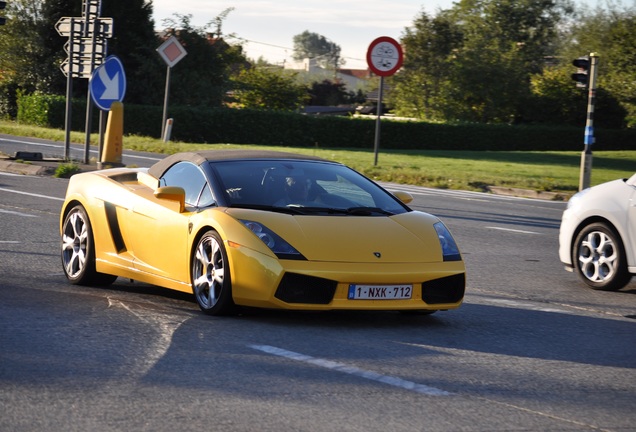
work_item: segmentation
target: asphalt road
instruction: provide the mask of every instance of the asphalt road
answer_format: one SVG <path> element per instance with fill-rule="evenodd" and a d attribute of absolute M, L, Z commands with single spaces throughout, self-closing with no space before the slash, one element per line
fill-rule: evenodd
<path fill-rule="evenodd" d="M 620 292 L 597 292 L 585 288 L 557 262 L 557 234 L 564 203 L 400 186 L 415 195 L 414 208 L 437 214 L 447 223 L 459 243 L 468 268 L 467 297 L 460 309 L 424 317 L 386 312 L 352 313 L 293 313 L 277 311 L 253 311 L 232 319 L 203 316 L 191 296 L 120 279 L 109 288 L 90 288 L 68 285 L 62 273 L 59 255 L 58 217 L 67 180 L 0 173 L 0 431 L 178 431 L 182 430 L 271 431 L 633 431 L 636 424 L 636 281 Z"/>

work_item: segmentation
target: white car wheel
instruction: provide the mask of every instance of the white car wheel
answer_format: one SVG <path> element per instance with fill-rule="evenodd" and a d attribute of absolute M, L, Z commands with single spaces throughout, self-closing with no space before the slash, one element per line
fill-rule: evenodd
<path fill-rule="evenodd" d="M 95 269 L 95 252 L 94 239 L 91 224 L 85 209 L 81 205 L 77 205 L 69 211 L 64 220 L 62 228 L 61 254 L 63 269 L 68 280 L 73 284 L 88 285 L 108 285 L 112 283 L 116 280 L 117 276 L 99 273 Z"/>
<path fill-rule="evenodd" d="M 232 294 L 231 283 L 227 255 L 221 238 L 217 232 L 210 230 L 203 235 L 198 242 L 192 256 L 191 273 L 193 292 L 200 309 L 205 313 L 211 315 L 224 315 L 231 314 L 235 309 Z"/>
<path fill-rule="evenodd" d="M 628 272 L 624 249 L 621 239 L 614 229 L 604 223 L 594 223 L 585 227 L 577 236 L 572 249 L 572 257 L 576 272 L 583 281 L 593 289 L 604 290 L 619 290 L 629 283 L 631 276 Z"/>

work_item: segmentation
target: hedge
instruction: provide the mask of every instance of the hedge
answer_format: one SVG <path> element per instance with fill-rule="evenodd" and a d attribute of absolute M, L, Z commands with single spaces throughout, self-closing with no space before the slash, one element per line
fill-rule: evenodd
<path fill-rule="evenodd" d="M 376 118 L 363 118 L 320 116 L 309 116 L 297 113 L 225 108 L 210 109 L 191 107 L 171 107 L 168 114 L 174 121 L 171 139 L 177 141 L 207 143 L 225 143 L 304 147 L 337 148 L 374 148 Z M 380 145 L 383 149 L 421 150 L 557 151 L 577 151 L 583 149 L 584 127 L 531 125 L 443 124 L 383 119 L 381 123 L 381 134 Z M 65 96 L 30 95 L 21 97 L 18 101 L 18 122 L 22 123 L 63 129 L 65 125 Z M 124 105 L 124 134 L 159 138 L 161 134 L 162 107 L 134 105 Z M 596 129 L 596 150 L 636 150 L 636 129 Z M 86 100 L 72 100 L 71 129 L 81 131 L 85 130 Z M 94 109 L 92 121 L 92 131 L 98 131 L 98 110 Z"/>

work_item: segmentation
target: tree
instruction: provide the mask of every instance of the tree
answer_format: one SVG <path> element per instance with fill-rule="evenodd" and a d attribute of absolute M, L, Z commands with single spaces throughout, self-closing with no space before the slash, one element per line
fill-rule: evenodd
<path fill-rule="evenodd" d="M 306 58 L 315 59 L 322 68 L 332 68 L 337 69 L 346 63 L 340 56 L 341 50 L 340 46 L 330 41 L 323 36 L 307 30 L 293 37 L 293 57 L 295 61 L 300 61 Z"/>
<path fill-rule="evenodd" d="M 0 49 L 3 54 L 0 58 L 0 68 L 3 72 L 0 81 L 4 114 L 15 116 L 15 99 L 18 91 L 28 94 L 35 92 L 62 95 L 66 92 L 66 78 L 59 67 L 67 56 L 63 48 L 68 39 L 59 35 L 54 26 L 62 16 L 81 17 L 83 1 L 79 0 L 50 0 L 44 1 L 14 0 L 7 3 L 8 22 L 0 33 Z M 114 37 L 107 40 L 109 54 L 117 55 L 124 65 L 128 80 L 126 103 L 157 103 L 161 101 L 162 71 L 160 60 L 155 50 L 159 43 L 154 31 L 154 23 L 152 19 L 152 2 L 141 0 L 112 0 L 104 3 L 101 16 L 114 18 Z M 74 79 L 74 96 L 85 96 L 88 84 L 87 79 Z"/>
<path fill-rule="evenodd" d="M 114 27 L 114 33 L 112 38 L 108 40 L 108 54 L 117 56 L 124 66 L 128 83 L 126 92 L 125 103 L 145 105 L 161 104 L 165 77 L 165 65 L 155 50 L 162 42 L 155 33 L 155 24 L 152 18 L 153 9 L 152 2 L 145 0 L 109 0 L 102 2 L 102 17 L 113 17 Z"/>
<path fill-rule="evenodd" d="M 308 95 L 305 87 L 296 83 L 296 73 L 289 73 L 265 67 L 244 68 L 234 79 L 235 88 L 234 97 L 239 107 L 244 108 L 292 111 L 299 109 L 307 99 Z"/>
<path fill-rule="evenodd" d="M 457 116 L 467 120 L 486 122 L 506 122 L 517 117 L 530 96 L 530 76 L 543 68 L 545 56 L 553 53 L 553 45 L 556 38 L 558 25 L 562 18 L 571 12 L 570 2 L 555 0 L 494 0 L 488 1 L 462 0 L 454 7 L 453 14 L 457 23 L 461 23 L 463 42 L 454 59 L 450 78 L 452 82 L 449 94 L 450 99 L 461 102 Z"/>
<path fill-rule="evenodd" d="M 61 18 L 65 16 L 81 16 L 82 9 L 81 2 L 74 0 L 48 0 L 41 3 L 42 10 L 41 14 L 42 18 L 37 29 L 38 42 L 42 53 L 41 58 L 32 60 L 37 61 L 40 72 L 40 76 L 37 81 L 38 91 L 49 94 L 55 94 L 60 95 L 65 94 L 66 88 L 66 76 L 61 72 L 60 67 L 67 55 L 63 48 L 68 39 L 60 36 L 55 28 L 55 24 Z M 83 90 L 82 86 L 76 87 L 76 94 L 80 94 L 78 90 Z"/>
<path fill-rule="evenodd" d="M 409 111 L 420 118 L 490 122 L 506 122 L 513 118 L 517 118 L 530 96 L 530 76 L 542 69 L 544 56 L 553 52 L 560 22 L 571 10 L 569 0 L 462 0 L 455 3 L 452 9 L 441 11 L 433 20 L 423 13 L 412 30 L 408 29 L 403 40 L 406 56 L 404 69 L 396 78 L 395 100 L 399 102 L 397 111 Z"/>
<path fill-rule="evenodd" d="M 16 100 L 18 92 L 32 93 L 36 91 L 46 91 L 50 81 L 51 67 L 46 67 L 43 61 L 46 57 L 41 31 L 44 25 L 43 8 L 42 2 L 36 2 L 25 0 L 16 0 L 7 3 L 5 14 L 8 18 L 5 26 L 1 27 L 0 36 L 0 78 L 0 89 L 2 100 L 0 105 L 1 115 L 15 117 L 17 110 Z"/>
<path fill-rule="evenodd" d="M 587 107 L 587 91 L 577 88 L 569 76 L 575 71 L 572 60 L 593 52 L 599 55 L 599 61 L 594 122 L 596 127 L 609 128 L 636 127 L 636 76 L 632 69 L 636 61 L 636 11 L 635 7 L 622 9 L 613 5 L 609 5 L 604 8 L 597 8 L 592 11 L 584 9 L 577 14 L 560 38 L 561 41 L 553 61 L 540 72 L 531 77 L 532 97 L 523 116 L 532 121 L 573 124 L 581 126 L 585 124 Z"/>
<path fill-rule="evenodd" d="M 598 8 L 592 11 L 584 10 L 570 29 L 569 43 L 561 50 L 561 56 L 572 70 L 571 59 L 594 52 L 599 55 L 599 64 L 597 104 L 596 117 L 606 115 L 602 112 L 608 109 L 614 105 L 613 101 L 605 98 L 610 96 L 621 106 L 626 115 L 624 119 L 613 118 L 611 124 L 621 123 L 623 119 L 628 127 L 636 127 L 636 75 L 633 68 L 636 63 L 636 6 L 622 8 L 611 4 L 604 8 Z M 619 116 L 621 111 L 614 111 L 613 116 Z"/>
<path fill-rule="evenodd" d="M 449 84 L 448 78 L 453 52 L 461 46 L 462 36 L 459 26 L 450 19 L 447 13 L 441 13 L 432 18 L 424 11 L 415 21 L 412 28 L 407 28 L 401 42 L 407 52 L 402 69 L 391 81 L 394 87 L 388 100 L 396 109 L 397 115 L 434 120 L 444 119 L 443 103 L 445 91 Z"/>
<path fill-rule="evenodd" d="M 0 33 L 0 48 L 3 54 L 0 58 L 0 88 L 5 114 L 15 115 L 15 99 L 18 91 L 29 94 L 35 92 L 62 95 L 66 92 L 66 79 L 59 67 L 67 56 L 63 48 L 68 39 L 59 35 L 54 26 L 61 16 L 81 16 L 83 0 L 49 0 L 45 1 L 15 0 L 7 3 L 7 14 L 10 18 Z M 164 32 L 165 36 L 175 35 L 187 47 L 188 55 L 174 70 L 172 102 L 176 104 L 220 106 L 228 86 L 232 66 L 245 62 L 241 46 L 231 46 L 224 42 L 220 34 L 223 21 L 232 9 L 228 8 L 204 27 L 196 28 L 191 25 L 191 16 L 176 15 L 176 19 L 167 20 L 168 29 Z M 126 103 L 147 104 L 162 104 L 165 79 L 165 65 L 156 51 L 162 40 L 155 33 L 152 15 L 152 2 L 147 0 L 111 0 L 103 3 L 101 16 L 112 18 L 114 23 L 113 37 L 107 40 L 108 54 L 118 56 L 124 65 L 127 81 Z M 88 79 L 73 79 L 74 96 L 86 96 Z M 216 33 L 207 31 L 208 27 L 213 28 Z"/>
<path fill-rule="evenodd" d="M 330 80 L 324 80 L 320 82 L 313 82 L 309 91 L 310 98 L 308 104 L 308 105 L 319 106 L 335 106 L 345 104 L 355 103 L 359 101 L 359 95 L 351 91 L 346 91 L 346 84 L 339 82 L 334 82 Z"/>
<path fill-rule="evenodd" d="M 192 15 L 175 14 L 176 18 L 165 20 L 164 24 L 167 28 L 164 33 L 166 38 L 170 36 L 175 36 L 187 51 L 187 55 L 172 69 L 171 100 L 173 104 L 180 105 L 218 107 L 222 105 L 226 93 L 230 88 L 230 75 L 234 69 L 242 66 L 247 63 L 240 45 L 231 46 L 223 40 L 222 35 L 208 30 L 213 24 L 218 33 L 222 30 L 218 19 L 222 20 L 227 14 L 222 13 L 218 18 L 201 27 L 196 27 L 191 24 Z"/>
<path fill-rule="evenodd" d="M 587 97 L 587 93 L 576 87 L 570 76 L 573 70 L 571 66 L 556 65 L 544 69 L 541 73 L 533 75 L 531 81 L 532 102 L 528 106 L 529 112 L 525 112 L 525 117 L 532 121 L 536 121 L 544 123 L 563 123 L 575 125 L 585 125 Z"/>
<path fill-rule="evenodd" d="M 532 122 L 576 125 L 581 127 L 586 124 L 588 96 L 588 92 L 575 86 L 571 78 L 573 67 L 569 61 L 564 64 L 559 64 L 545 68 L 542 73 L 534 75 L 531 79 L 532 97 L 526 107 L 524 118 Z M 621 128 L 625 126 L 626 109 L 614 95 L 605 88 L 601 87 L 596 90 L 596 99 L 594 121 L 595 126 L 605 128 Z"/>

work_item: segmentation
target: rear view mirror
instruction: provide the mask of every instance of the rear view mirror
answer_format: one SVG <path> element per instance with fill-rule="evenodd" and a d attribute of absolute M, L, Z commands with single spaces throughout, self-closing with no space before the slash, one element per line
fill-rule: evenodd
<path fill-rule="evenodd" d="M 405 204 L 408 204 L 413 201 L 413 196 L 410 194 L 406 192 L 402 191 L 396 191 L 392 192 L 395 197 Z"/>
<path fill-rule="evenodd" d="M 168 186 L 160 187 L 154 192 L 155 197 L 159 199 L 164 199 L 179 202 L 179 211 L 182 212 L 185 210 L 185 191 L 182 187 Z"/>

